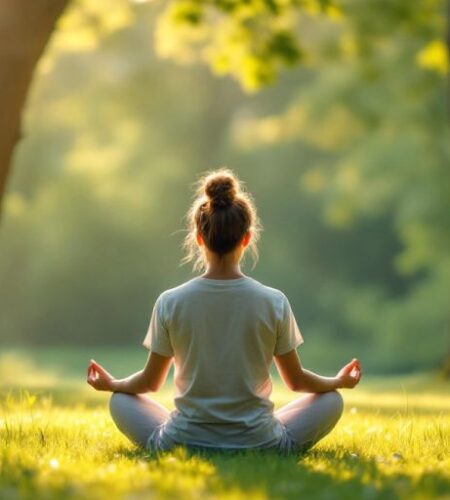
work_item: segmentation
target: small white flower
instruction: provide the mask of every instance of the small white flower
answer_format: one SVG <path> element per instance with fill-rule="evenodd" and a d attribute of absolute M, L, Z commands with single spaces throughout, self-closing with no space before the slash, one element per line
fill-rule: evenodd
<path fill-rule="evenodd" d="M 53 469 L 57 469 L 59 466 L 59 461 L 56 459 L 54 458 L 49 461 L 49 466 Z"/>
<path fill-rule="evenodd" d="M 358 410 L 357 409 L 356 407 L 352 407 L 350 410 L 350 414 L 356 414 Z"/>

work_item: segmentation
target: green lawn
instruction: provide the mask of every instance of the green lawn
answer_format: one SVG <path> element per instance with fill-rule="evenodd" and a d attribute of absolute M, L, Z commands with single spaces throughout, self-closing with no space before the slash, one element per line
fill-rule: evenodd
<path fill-rule="evenodd" d="M 136 448 L 117 431 L 107 412 L 108 394 L 96 392 L 86 384 L 84 371 L 86 351 L 0 351 L 0 498 L 109 498 L 218 498 L 275 499 L 279 498 L 330 499 L 450 498 L 449 417 L 450 401 L 449 385 L 429 375 L 397 378 L 365 378 L 356 390 L 342 391 L 346 404 L 345 413 L 333 432 L 303 456 L 280 457 L 270 453 L 247 452 L 228 454 L 192 454 L 182 448 L 157 456 Z M 140 368 L 145 352 L 134 356 L 110 351 L 105 359 L 95 353 L 94 357 L 120 376 Z M 274 378 L 273 398 L 277 407 L 295 397 Z M 169 380 L 163 391 L 156 395 L 158 400 L 172 408 Z M 63 361 L 67 365 L 63 373 L 60 368 Z"/>

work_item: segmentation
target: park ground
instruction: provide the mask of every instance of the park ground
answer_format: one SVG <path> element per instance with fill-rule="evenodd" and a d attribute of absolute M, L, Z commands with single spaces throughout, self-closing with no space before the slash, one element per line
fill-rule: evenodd
<path fill-rule="evenodd" d="M 355 391 L 343 391 L 345 406 L 344 414 L 334 431 L 306 454 L 284 457 L 269 453 L 248 452 L 225 454 L 187 452 L 183 447 L 159 455 L 138 449 L 117 431 L 107 411 L 108 393 L 96 392 L 86 384 L 84 368 L 91 357 L 102 363 L 117 376 L 124 376 L 141 368 L 142 353 L 96 349 L 87 350 L 44 349 L 38 350 L 9 349 L 0 352 L 0 498 L 65 499 L 168 498 L 291 499 L 450 499 L 450 384 L 433 374 L 381 377 L 367 375 Z M 273 399 L 277 408 L 295 397 L 274 377 Z M 170 380 L 155 398 L 172 409 Z"/>

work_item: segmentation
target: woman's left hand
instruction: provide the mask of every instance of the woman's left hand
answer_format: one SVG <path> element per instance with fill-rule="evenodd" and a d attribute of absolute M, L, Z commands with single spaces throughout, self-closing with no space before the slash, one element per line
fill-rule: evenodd
<path fill-rule="evenodd" d="M 360 363 L 358 359 L 353 358 L 353 360 L 343 367 L 338 373 L 336 377 L 339 382 L 338 388 L 352 388 L 356 386 L 359 382 L 361 378 L 362 372 Z"/>
<path fill-rule="evenodd" d="M 114 384 L 115 378 L 105 369 L 98 363 L 91 359 L 90 363 L 88 367 L 87 378 L 87 383 L 91 385 L 95 389 L 101 391 L 114 391 Z"/>

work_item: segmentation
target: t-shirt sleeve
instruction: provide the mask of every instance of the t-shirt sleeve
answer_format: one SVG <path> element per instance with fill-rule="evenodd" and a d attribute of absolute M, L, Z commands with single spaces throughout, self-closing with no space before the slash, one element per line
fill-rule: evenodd
<path fill-rule="evenodd" d="M 164 356 L 173 356 L 173 350 L 169 334 L 168 328 L 167 328 L 163 313 L 163 307 L 162 296 L 160 295 L 157 299 L 153 308 L 153 309 L 148 330 L 143 342 L 143 345 L 151 351 Z"/>
<path fill-rule="evenodd" d="M 291 351 L 303 343 L 304 341 L 287 297 L 283 293 L 282 300 L 282 310 L 281 319 L 278 326 L 276 342 L 274 350 L 274 355 L 280 355 Z"/>

